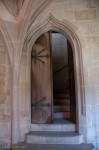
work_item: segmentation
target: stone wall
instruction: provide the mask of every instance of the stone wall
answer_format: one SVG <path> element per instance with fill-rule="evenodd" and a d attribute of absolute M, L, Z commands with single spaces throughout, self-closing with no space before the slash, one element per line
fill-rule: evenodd
<path fill-rule="evenodd" d="M 12 56 L 13 63 L 14 67 L 13 74 L 11 72 L 10 64 L 9 61 L 7 48 L 1 33 L 0 34 L 0 42 L 1 40 L 0 49 L 0 142 L 9 144 L 10 138 L 10 114 L 11 108 L 10 110 L 11 90 L 10 79 L 11 75 L 13 75 L 14 80 L 13 85 L 14 90 L 13 91 L 13 97 L 14 121 L 16 128 L 13 127 L 13 132 L 18 134 L 13 135 L 14 139 L 14 143 L 24 140 L 25 134 L 27 132 L 30 130 L 31 118 L 31 113 L 30 109 L 31 105 L 31 101 L 30 94 L 31 96 L 30 81 L 30 70 L 31 66 L 30 55 L 30 45 L 26 47 L 25 42 L 29 43 L 29 39 L 26 40 L 27 35 L 30 39 L 33 26 L 36 31 L 37 26 L 46 19 L 50 12 L 58 21 L 68 20 L 72 25 L 75 25 L 81 34 L 80 40 L 82 38 L 84 42 L 82 54 L 83 64 L 80 68 L 75 68 L 78 72 L 82 67 L 84 78 L 84 83 L 81 88 L 78 84 L 77 87 L 79 91 L 82 87 L 83 88 L 85 92 L 84 94 L 85 102 L 83 106 L 85 109 L 85 113 L 82 115 L 80 105 L 81 101 L 78 102 L 79 106 L 78 118 L 79 124 L 79 130 L 84 136 L 84 141 L 88 143 L 93 143 L 99 150 L 99 89 L 99 1 L 97 0 L 55 0 L 51 1 L 51 0 L 45 2 L 45 3 L 50 2 L 48 6 L 46 3 L 46 7 L 41 6 L 41 7 L 37 7 L 37 4 L 39 4 L 39 0 L 35 0 L 35 5 L 31 0 L 31 5 L 27 6 L 28 0 L 25 4 L 19 17 L 15 18 L 11 16 L 6 7 L 2 5 L 0 0 L 0 16 L 4 23 L 10 37 L 13 46 L 14 52 Z M 12 37 L 12 29 L 11 25 L 16 24 L 15 30 L 16 29 L 17 36 L 14 40 L 15 35 Z M 10 23 L 10 26 L 6 25 L 6 21 Z M 45 1 L 41 0 L 39 6 Z M 40 13 L 35 12 L 33 11 L 37 9 Z M 21 63 L 19 62 L 21 57 Z M 23 48 L 23 43 L 25 43 L 24 46 Z M 76 55 L 74 52 L 74 56 Z"/>
<path fill-rule="evenodd" d="M 80 116 L 80 121 L 79 119 L 80 125 L 84 125 L 82 127 L 80 126 L 83 133 L 85 133 L 84 140 L 89 143 L 93 142 L 95 146 L 96 145 L 97 149 L 99 149 L 99 115 L 98 117 L 99 111 L 99 77 L 98 79 L 99 73 L 99 1 L 97 0 L 54 0 L 54 3 L 48 8 L 47 8 L 45 12 L 48 11 L 52 13 L 57 19 L 61 21 L 64 19 L 68 20 L 70 22 L 76 26 L 79 30 L 81 34 L 83 39 L 84 39 L 86 48 L 82 50 L 83 65 L 84 83 L 83 87 L 85 90 L 85 98 L 86 104 L 85 102 L 86 112 L 86 116 Z M 43 13 L 42 16 L 44 15 Z"/>
<path fill-rule="evenodd" d="M 10 145 L 11 139 L 11 96 L 12 88 L 11 90 L 12 85 L 11 80 L 11 70 L 10 66 L 9 57 L 5 41 L 4 40 L 2 33 L 0 31 L 0 148 L 6 147 L 5 148 Z"/>
<path fill-rule="evenodd" d="M 81 110 L 81 103 L 79 99 L 78 105 L 79 104 L 78 108 L 79 112 L 77 112 L 78 116 L 79 127 L 79 131 L 84 137 L 84 142 L 91 143 L 93 143 L 98 149 L 99 138 L 98 140 L 99 135 L 98 134 L 99 124 L 98 120 L 99 120 L 98 116 L 98 112 L 99 104 L 98 106 L 99 97 L 99 93 L 98 89 L 99 89 L 98 79 L 99 67 L 98 62 L 99 64 L 98 56 L 99 42 L 99 25 L 99 4 L 98 0 L 60 0 L 54 0 L 50 5 L 49 7 L 45 8 L 45 10 L 39 15 L 35 21 L 31 26 L 34 26 L 34 29 L 36 29 L 36 26 L 41 23 L 39 22 L 44 22 L 49 14 L 51 13 L 57 20 L 61 21 L 66 20 L 76 26 L 81 34 L 81 37 L 78 38 L 82 38 L 84 42 L 82 54 L 83 63 L 81 67 L 83 71 L 84 78 L 84 82 L 81 88 L 80 85 L 76 85 L 79 91 L 82 87 L 85 91 L 84 95 L 85 103 L 82 104 L 85 110 L 84 115 L 82 115 Z M 75 68 L 75 70 L 79 70 L 81 68 Z M 80 80 L 79 83 L 81 82 Z"/>

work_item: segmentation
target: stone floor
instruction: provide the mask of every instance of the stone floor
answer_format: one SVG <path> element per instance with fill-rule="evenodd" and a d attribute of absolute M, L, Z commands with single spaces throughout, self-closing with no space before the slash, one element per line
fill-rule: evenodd
<path fill-rule="evenodd" d="M 14 146 L 13 145 L 13 150 L 94 150 L 94 146 L 91 144 L 87 144 L 73 145 L 59 145 L 61 144 L 57 145 L 50 145 L 46 144 L 46 145 L 41 144 L 43 145 L 29 144 L 22 143 Z"/>

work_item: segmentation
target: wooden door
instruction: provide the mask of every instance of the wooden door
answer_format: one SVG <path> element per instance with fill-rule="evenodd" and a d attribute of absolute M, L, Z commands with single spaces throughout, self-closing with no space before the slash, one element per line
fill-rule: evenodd
<path fill-rule="evenodd" d="M 71 116 L 71 120 L 74 122 L 76 122 L 76 105 L 75 90 L 75 83 L 74 72 L 74 68 L 73 53 L 72 48 L 70 43 L 69 42 L 68 40 L 67 42 L 68 54 L 68 58 L 69 72 L 69 76 L 70 90 L 70 102 Z"/>
<path fill-rule="evenodd" d="M 31 72 L 31 79 L 32 85 L 31 89 L 32 106 L 31 113 L 32 119 L 32 123 L 51 123 L 52 119 L 52 86 L 51 75 L 52 77 L 51 68 L 51 61 L 50 57 L 51 53 L 50 46 L 50 33 L 48 32 L 39 37 L 36 41 L 33 47 L 32 54 L 31 53 L 31 58 L 32 62 L 31 63 L 32 67 Z"/>

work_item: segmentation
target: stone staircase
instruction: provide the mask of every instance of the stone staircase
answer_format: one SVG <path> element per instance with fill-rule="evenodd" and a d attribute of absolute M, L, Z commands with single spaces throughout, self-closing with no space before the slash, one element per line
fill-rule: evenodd
<path fill-rule="evenodd" d="M 26 143 L 31 144 L 79 144 L 83 142 L 82 135 L 81 135 L 76 132 L 75 131 L 75 124 L 74 124 L 70 122 L 65 120 L 61 125 L 60 122 L 63 119 L 56 119 L 55 123 L 51 124 L 32 124 L 31 127 L 31 132 L 26 134 Z"/>
<path fill-rule="evenodd" d="M 65 89 L 67 90 L 59 92 L 57 94 L 57 91 L 54 95 L 54 119 L 58 118 L 69 119 L 70 119 L 70 96 L 69 89 Z"/>
<path fill-rule="evenodd" d="M 26 143 L 31 144 L 81 144 L 83 142 L 83 138 L 82 135 L 78 134 L 76 131 L 76 129 L 75 124 L 69 121 L 70 119 L 70 96 L 68 88 L 67 90 L 60 92 L 54 94 L 54 119 L 52 124 L 32 124 L 31 127 L 31 132 L 26 134 Z"/>

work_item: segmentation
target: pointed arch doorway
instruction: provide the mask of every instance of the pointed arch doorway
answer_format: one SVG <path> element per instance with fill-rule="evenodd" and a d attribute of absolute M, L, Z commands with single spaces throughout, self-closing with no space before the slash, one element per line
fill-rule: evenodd
<path fill-rule="evenodd" d="M 73 56 L 72 47 L 68 39 L 63 35 L 58 32 L 53 31 L 49 31 L 41 35 L 36 41 L 32 49 L 31 56 L 31 80 L 32 84 L 31 89 L 31 100 L 32 98 L 31 107 L 31 117 L 32 123 L 38 123 L 36 124 L 45 123 L 52 123 L 56 121 L 57 123 L 57 121 L 61 123 L 61 121 L 63 122 L 69 120 L 73 122 L 76 122 L 76 107 L 75 90 L 74 71 L 74 67 Z"/>

